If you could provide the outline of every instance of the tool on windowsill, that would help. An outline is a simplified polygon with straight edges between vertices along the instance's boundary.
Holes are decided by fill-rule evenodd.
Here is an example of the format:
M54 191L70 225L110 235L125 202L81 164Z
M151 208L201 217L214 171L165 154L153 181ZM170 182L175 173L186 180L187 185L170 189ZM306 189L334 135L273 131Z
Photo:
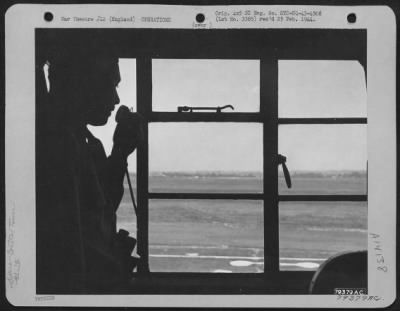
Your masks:
M200 111L209 110L213 110L217 113L221 113L223 109L228 108L232 108L230 109L234 110L234 107L231 105L224 105L226 106L210 107L196 107L182 106L178 106L178 112L189 112Z

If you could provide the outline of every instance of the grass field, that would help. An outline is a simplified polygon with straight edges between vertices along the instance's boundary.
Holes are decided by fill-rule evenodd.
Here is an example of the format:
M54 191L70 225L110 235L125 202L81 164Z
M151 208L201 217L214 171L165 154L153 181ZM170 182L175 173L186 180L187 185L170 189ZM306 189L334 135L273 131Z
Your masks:
M154 272L264 272L264 244L263 202L246 200L151 200L149 206L150 269ZM280 264L280 270L315 270L328 257L339 252L367 248L367 202L281 202L279 206ZM151 192L262 192L262 180L259 175L249 176L158 175L150 177L149 186ZM281 177L279 181L279 193L284 194L366 194L366 177L358 174L321 175L292 174L293 189L287 189ZM128 191L126 191L118 213L118 226L127 229L135 237L136 222Z

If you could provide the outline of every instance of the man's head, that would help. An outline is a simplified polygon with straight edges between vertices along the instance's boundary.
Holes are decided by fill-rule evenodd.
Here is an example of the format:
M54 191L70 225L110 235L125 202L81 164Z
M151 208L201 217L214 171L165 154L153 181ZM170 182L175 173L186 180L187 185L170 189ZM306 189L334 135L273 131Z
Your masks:
M55 99L58 108L65 114L65 118L71 122L82 125L105 125L112 111L119 102L119 98L116 89L120 80L120 76L117 58L109 53L86 50L82 52L74 52L53 57L50 61L49 79L50 83L50 92Z
M85 119L88 124L93 125L105 125L115 107L120 102L117 91L116 89L121 79L118 64L118 59L106 58L99 58L91 71L88 75L88 79L84 83L85 88L83 92L85 99Z

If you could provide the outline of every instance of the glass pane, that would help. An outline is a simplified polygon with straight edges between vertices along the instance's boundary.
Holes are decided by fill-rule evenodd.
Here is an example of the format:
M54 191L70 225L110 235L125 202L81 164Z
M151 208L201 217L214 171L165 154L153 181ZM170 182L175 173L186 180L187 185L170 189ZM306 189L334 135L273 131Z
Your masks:
M366 82L364 70L358 61L320 60L281 60L279 63L279 88L278 92L279 98L279 117L297 117L301 118L312 117L367 117Z
M187 59L154 59L152 63L153 95L153 111L169 111L176 112L178 106L204 107L215 107L229 105L233 106L234 110L224 108L223 112L258 112L260 93L259 89L260 77L259 60L253 60Z
M215 200L151 200L149 208L150 223L149 228L149 237L150 241L149 252L150 271L155 272L201 272L252 273L263 272L263 247L264 243L263 234L263 206L261 201Z
M362 250L367 250L367 225L368 221L367 206L367 202L282 202L279 204L280 232L280 270L316 270L327 258L340 252Z
M119 95L121 104L130 107L134 111L136 111L136 59L119 59L119 65L121 78L121 82L120 82L117 90Z
M149 125L149 166L150 172L149 187L151 192L218 192L222 193L229 192L239 193L244 192L262 192L262 171L263 165L262 154L262 125L258 124L220 123L172 123L166 124L154 123Z
M366 194L367 188L367 178L366 174L367 162L367 125L280 125L279 130L279 153L287 157L286 163L292 179L292 188L288 189L284 180L282 167L279 168L279 194Z

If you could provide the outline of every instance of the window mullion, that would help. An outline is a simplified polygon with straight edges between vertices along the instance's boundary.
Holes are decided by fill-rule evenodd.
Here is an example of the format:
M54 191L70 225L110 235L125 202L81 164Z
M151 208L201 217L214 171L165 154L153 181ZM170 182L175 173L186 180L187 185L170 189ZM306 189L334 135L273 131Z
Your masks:
M148 154L149 147L148 140L148 121L145 121L143 136L143 143L138 146L137 153L137 188L138 204L137 227L138 253L141 258L141 263L138 267L138 273L144 274L149 271L149 227L148 194L149 159ZM152 63L150 57L144 57L142 58L137 58L137 110L144 118L146 120L151 111L152 95Z
M367 201L367 195L348 195L344 194L346 195L279 195L279 201L308 202L308 201L321 202L336 202L340 201L349 202L353 201L356 202L360 202Z
M149 199L170 199L174 200L178 199L189 200L263 200L264 196L262 193L159 193L155 192L153 193L149 193L148 196Z
M367 124L367 118L362 117L346 118L318 118L312 117L314 118L279 118L278 121L279 124L291 125L300 124Z
M274 57L261 60L260 77L260 111L263 116L263 152L264 166L263 170L264 192L264 267L265 272L279 272L279 223L278 200L278 175L277 164L278 142L278 60Z
M252 113L243 113L231 112L227 113L223 112L219 113L211 112L179 112L152 112L149 116L150 122L241 122L245 123L258 122L263 122L263 117L260 113L256 112Z

